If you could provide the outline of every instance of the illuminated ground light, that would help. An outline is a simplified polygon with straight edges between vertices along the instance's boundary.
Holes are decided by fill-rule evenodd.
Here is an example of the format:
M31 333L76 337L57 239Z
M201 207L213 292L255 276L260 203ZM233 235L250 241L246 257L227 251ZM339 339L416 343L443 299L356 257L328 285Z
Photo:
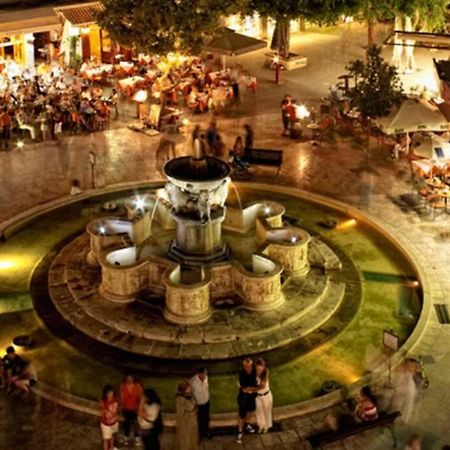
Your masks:
M336 228L339 229L345 229L353 227L357 225L357 220L355 219L348 219L338 224Z
M7 259L3 259L5 260L0 260L0 270L7 270L13 268L15 265L14 261Z
M24 142L22 141L18 141L16 145L17 145L17 148L23 148L24 146Z
M33 264L33 258L29 255L18 256L10 255L12 256L8 256L0 257L0 271L16 270L21 269L27 268L31 264Z

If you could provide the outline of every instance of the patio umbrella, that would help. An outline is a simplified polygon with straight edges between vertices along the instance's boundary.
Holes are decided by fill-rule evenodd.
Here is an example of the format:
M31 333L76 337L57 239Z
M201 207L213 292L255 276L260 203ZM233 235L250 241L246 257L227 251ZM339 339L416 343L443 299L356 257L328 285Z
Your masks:
M267 43L265 41L257 39L238 33L237 33L230 29L224 28L221 34L211 40L204 48L204 50L213 53L219 54L225 56L237 56L252 52L267 47Z
M445 131L449 129L449 123L442 113L438 109L434 109L426 103L413 99L408 99L403 102L401 106L390 113L387 117L375 120L383 132L387 134L400 134L421 131Z
M420 145L412 150L416 156L420 156L427 159L436 160L450 160L450 143L443 138L431 132Z

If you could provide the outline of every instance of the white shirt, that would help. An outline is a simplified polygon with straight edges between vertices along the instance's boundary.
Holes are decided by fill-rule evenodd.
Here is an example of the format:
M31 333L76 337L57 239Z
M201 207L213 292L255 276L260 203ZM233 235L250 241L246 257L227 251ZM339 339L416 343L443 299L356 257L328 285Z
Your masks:
M138 424L142 430L148 430L154 427L154 422L157 418L160 410L160 406L156 402L151 404L143 404L144 416L139 415L138 420Z
M208 377L205 377L204 381L201 381L198 374L191 378L190 382L194 399L197 405L203 405L207 403L210 399Z

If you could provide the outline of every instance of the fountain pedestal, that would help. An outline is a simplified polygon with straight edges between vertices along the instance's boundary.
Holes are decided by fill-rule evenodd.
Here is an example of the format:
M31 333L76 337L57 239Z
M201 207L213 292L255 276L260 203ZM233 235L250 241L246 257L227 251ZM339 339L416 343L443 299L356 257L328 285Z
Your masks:
M168 254L174 260L186 266L199 266L228 259L229 251L228 245L222 241L222 223L225 217L225 203L228 192L229 177L230 169L229 165L219 159L210 157L195 158L189 157L184 157L173 160L166 164L164 170L169 180L166 186L166 191L173 208L172 217L176 223L176 238L171 243Z
M229 249L228 245L222 242L222 223L224 219L224 208L219 208L212 216L209 221L202 221L190 219L179 215L175 213L172 217L176 222L176 239L171 242L168 254L172 259L185 265L198 265L227 260L229 253Z

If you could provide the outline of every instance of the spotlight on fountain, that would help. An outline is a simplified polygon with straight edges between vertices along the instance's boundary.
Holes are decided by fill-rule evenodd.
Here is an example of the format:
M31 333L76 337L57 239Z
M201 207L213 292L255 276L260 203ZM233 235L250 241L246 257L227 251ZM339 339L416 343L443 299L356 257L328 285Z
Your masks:
M143 211L145 208L146 204L144 198L138 196L134 202L134 206L135 204L136 209Z
M101 235L105 235L106 233L106 228L104 226L100 226L99 229L99 231Z

